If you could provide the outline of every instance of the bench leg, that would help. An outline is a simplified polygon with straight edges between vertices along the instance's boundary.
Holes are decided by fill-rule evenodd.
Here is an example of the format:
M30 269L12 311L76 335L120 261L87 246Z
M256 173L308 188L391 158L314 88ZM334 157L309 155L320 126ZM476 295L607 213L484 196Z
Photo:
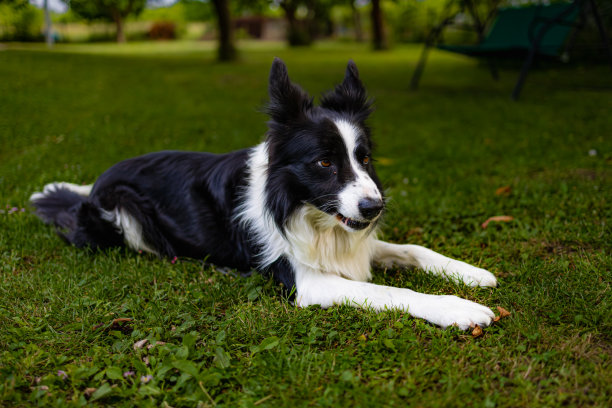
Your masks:
M598 28L601 39L607 51L610 63L612 69L612 47L608 39L605 29L594 0L589 0L590 5L596 24Z
M530 50L527 58L524 63L520 73L519 77L512 93L512 99L516 101L518 99L527 75L532 65L536 55L537 51L537 47L535 46L530 49Z
M429 52L431 46L429 42L426 42L421 53L420 58L418 62L412 77L411 80L411 90L416 90L420 81L424 68L426 64Z

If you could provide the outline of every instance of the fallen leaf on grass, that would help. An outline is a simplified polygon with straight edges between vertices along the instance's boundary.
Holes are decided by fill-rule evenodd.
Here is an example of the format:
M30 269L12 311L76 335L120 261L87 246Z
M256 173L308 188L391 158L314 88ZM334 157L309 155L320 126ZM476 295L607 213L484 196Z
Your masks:
M472 336L475 338L479 337L483 335L483 331L481 327L477 325L476 325L473 330L472 332Z
M92 330L104 329L110 331L120 331L125 334L132 333L133 329L130 325L133 320L132 318L117 318L112 320L111 324L104 323L100 323L94 326L93 326Z
M90 397L97 389L98 388L89 387L84 390L84 393L86 397Z
M133 348L135 350L136 350L140 349L144 347L148 341L148 339L143 339L134 343Z
M496 322L503 318L504 318L511 315L512 314L505 309L499 306L497 306L497 308L500 314L499 315L494 317L493 322Z
M511 315L511 313L505 309L499 306L497 306L498 312L499 310L500 316L499 314L500 319Z
M497 188L495 192L495 195L499 196L502 195L509 195L511 192L511 187L509 186L504 186Z
M514 220L514 217L510 216L503 215L501 216L497 216L489 217L485 222L481 224L482 229L486 229L489 223L492 222L508 222Z
M150 343L147 347L148 351L149 350L156 346L161 345L163 345L167 343L162 341L161 341L157 341L153 344L154 343Z

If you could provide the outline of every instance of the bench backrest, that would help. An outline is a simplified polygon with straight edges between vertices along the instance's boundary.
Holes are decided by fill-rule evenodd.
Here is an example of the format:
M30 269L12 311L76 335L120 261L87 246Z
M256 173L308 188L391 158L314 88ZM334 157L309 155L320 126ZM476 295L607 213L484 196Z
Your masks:
M546 32L539 46L539 53L553 56L558 55L579 14L579 7L574 3L556 3L548 6L531 6L516 8L508 8L500 9L492 27L480 46L489 49L529 49L540 31L549 23L556 19L560 20L553 23Z

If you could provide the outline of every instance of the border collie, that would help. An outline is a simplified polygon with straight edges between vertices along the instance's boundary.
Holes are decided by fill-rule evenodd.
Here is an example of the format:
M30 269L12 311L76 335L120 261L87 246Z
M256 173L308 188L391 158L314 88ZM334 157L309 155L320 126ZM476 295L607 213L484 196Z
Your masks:
M101 175L92 186L80 186L68 183L47 184L43 191L32 195L30 200L42 220L55 226L62 237L75 246L101 249L123 245L165 257L206 258L212 263L242 270L256 269L283 284L293 295L298 306L320 305L325 308L342 303L379 310L398 309L442 327L455 325L462 329L490 324L494 316L489 308L458 297L422 294L408 289L369 284L372 264L411 266L472 286L496 286L496 279L490 272L444 256L417 245L399 245L376 240L377 229L385 204L382 188L373 166L371 132L365 122L373 109L353 61L349 61L343 82L322 96L318 105L297 85L290 81L285 63L275 58L269 77L269 129L264 142L252 148L220 155L205 153L170 151L158 152L120 162Z

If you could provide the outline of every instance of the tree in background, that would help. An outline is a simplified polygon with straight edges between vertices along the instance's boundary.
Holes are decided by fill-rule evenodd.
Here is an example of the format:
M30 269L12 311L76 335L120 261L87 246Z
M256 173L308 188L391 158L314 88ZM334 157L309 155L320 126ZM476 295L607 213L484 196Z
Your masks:
M383 50L388 48L385 32L383 18L383 13L381 7L381 0L371 0L371 13L372 35L372 45L375 50Z
M42 26L42 16L38 11L36 7L30 4L28 0L0 0L0 40L17 41L41 41L40 27Z
M333 30L333 25L331 21L330 11L335 4L341 4L343 1L335 0L281 0L276 3L283 9L288 25L287 38L290 45L295 46L309 45L313 42L315 38L322 34L329 35Z
M118 43L122 43L126 41L124 29L124 23L126 18L131 15L137 15L141 13L148 0L66 0L66 2L74 13L82 17L87 20L93 20L100 19L114 22L116 26L116 39Z
M233 31L229 0L212 0L216 11L218 30L218 59L221 61L230 61L236 59L236 49L233 40Z
M234 41L232 18L232 8L229 0L181 0L185 7L186 13L190 14L187 19L199 21L207 20L210 15L210 4L212 4L217 22L218 38L218 61L230 61L236 59L237 53ZM241 7L251 1L255 2L257 0L243 0L236 3Z
M27 0L0 0L0 4L3 4L10 5L10 6L18 8L25 7L29 4L29 1Z
M293 46L310 45L312 42L312 38L309 33L308 27L309 21L312 17L312 12L308 11L302 18L298 18L298 10L300 6L304 7L302 0L280 0L279 5L283 10L288 24L287 35L287 39L290 45Z
M364 37L362 28L361 15L358 9L356 4L357 0L348 0L351 11L354 28L355 34L355 40L358 42L364 42Z

